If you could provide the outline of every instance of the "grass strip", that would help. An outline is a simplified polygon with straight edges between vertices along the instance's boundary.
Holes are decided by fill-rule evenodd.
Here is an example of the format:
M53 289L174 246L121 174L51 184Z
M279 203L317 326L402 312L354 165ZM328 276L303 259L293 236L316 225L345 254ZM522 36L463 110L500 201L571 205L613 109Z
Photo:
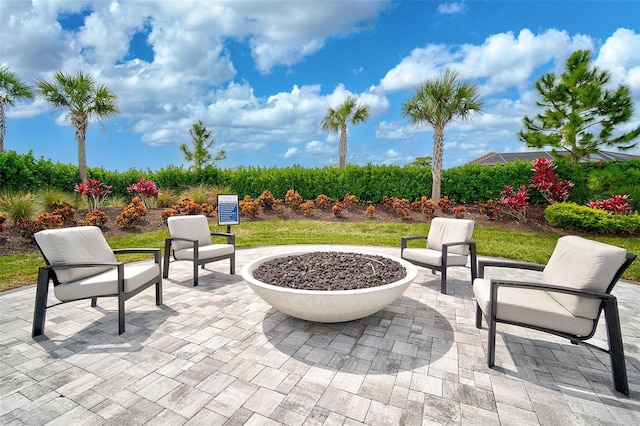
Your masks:
M232 231L236 236L236 247L255 247L272 245L317 244L375 245L379 246L398 247L399 256L400 237L412 235L427 235L429 228L428 224L414 224L370 221L345 223L309 220L266 220L243 223L233 227ZM485 227L475 226L473 238L480 256L496 257L538 263L546 263L555 247L558 236L514 231L497 227ZM0 292L36 283L38 268L44 264L40 253L28 253L0 257ZM146 233L117 236L107 239L112 248L152 247L163 248L165 238L169 236L167 230ZM624 248L633 253L640 255L640 238L604 237L589 237L598 241ZM640 260L636 260L624 274L623 279L640 282ZM118 257L120 261L129 262L148 258L148 255L127 255ZM214 225L210 228L215 232L224 232L227 228ZM421 242L414 242L418 247Z

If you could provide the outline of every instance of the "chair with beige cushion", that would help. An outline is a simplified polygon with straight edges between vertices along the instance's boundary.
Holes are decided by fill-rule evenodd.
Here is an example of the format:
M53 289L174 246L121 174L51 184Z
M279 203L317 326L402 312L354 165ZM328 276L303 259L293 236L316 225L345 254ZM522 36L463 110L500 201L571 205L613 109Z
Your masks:
M125 330L125 301L151 286L156 285L156 305L162 305L161 249L111 249L105 239L100 228L93 226L83 226L70 228L43 230L33 235L47 265L39 268L32 333L33 337L43 334L47 309L60 304L83 299L91 299L91 307L97 306L97 297L118 297L118 331L121 335ZM154 255L154 262L140 262L129 264L119 263L114 255L118 253L148 253ZM47 307L50 280L54 285L54 295L61 302Z
M187 216L173 216L166 219L170 235L165 241L164 266L163 277L167 279L169 271L170 254L173 250L173 256L176 261L184 260L193 262L193 286L198 286L198 265L204 269L205 264L226 259L230 260L230 274L235 274L235 235L228 233L211 233L206 216L202 215L189 215ZM212 244L211 236L226 237L226 243Z
M560 238L546 266L536 264L490 260L479 260L479 278L474 280L473 289L476 299L476 327L481 328L483 314L488 324L487 364L493 368L495 361L495 343L497 322L525 327L549 333L569 339L574 344L581 343L610 354L615 389L628 395L628 387L622 338L616 298L611 293L614 286L636 256L621 248L575 236L566 236ZM485 278L485 271L488 267L527 269L541 272L540 283ZM605 315L609 348L605 349L585 342L594 335L602 310Z
M410 236L401 238L401 258L419 266L431 269L434 274L436 270L441 272L441 293L446 293L447 268L453 266L466 266L470 256L471 282L475 279L477 259L475 243L471 241L475 222L471 220L436 217L432 219L429 231L427 236ZM426 246L422 248L412 248L408 247L410 240L426 240Z

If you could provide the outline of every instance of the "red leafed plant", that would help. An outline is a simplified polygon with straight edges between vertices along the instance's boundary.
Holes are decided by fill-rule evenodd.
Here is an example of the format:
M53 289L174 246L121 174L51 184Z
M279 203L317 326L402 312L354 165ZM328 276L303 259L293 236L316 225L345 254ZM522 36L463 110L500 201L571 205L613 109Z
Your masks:
M99 209L102 203L111 192L112 187L103 183L98 179L93 179L89 178L85 183L76 184L75 191L86 197L90 211L95 211Z
M631 209L630 205L628 201L629 197L628 195L613 195L611 198L600 201L591 202L587 204L588 207L593 208L604 210L619 214L629 212Z
M452 213L455 218L461 219L465 217L467 211L465 206L461 205L460 206L456 206L452 208Z
M140 177L140 179L136 183L129 186L127 190L132 197L140 197L141 201L148 209L150 206L149 200L152 198L158 198L159 194L159 191L154 181L150 180L146 180L144 177Z
M503 196L499 201L500 205L505 207L501 210L519 220L526 221L526 213L529 205L528 200L528 192L526 184L521 186L517 193L510 185L506 185L503 190Z
M555 202L564 201L569 197L569 189L575 185L570 181L561 181L555 172L556 166L552 161L542 157L532 161L532 166L531 170L534 174L530 180L531 186L537 189L547 201L551 204Z

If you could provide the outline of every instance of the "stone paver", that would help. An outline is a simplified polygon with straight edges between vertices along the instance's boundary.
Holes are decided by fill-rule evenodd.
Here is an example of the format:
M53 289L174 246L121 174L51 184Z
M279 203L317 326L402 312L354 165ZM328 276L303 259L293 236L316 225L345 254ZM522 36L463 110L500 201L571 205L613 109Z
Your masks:
M512 326L498 325L496 368L488 369L485 358L487 331L475 329L473 297L466 268L452 268L449 272L448 294L439 293L439 276L419 267L419 276L403 295L384 310L361 320L338 324L318 324L295 319L274 310L250 290L239 273L243 265L253 259L278 252L295 251L299 245L237 250L237 275L229 276L227 261L210 264L200 272L200 286L191 287L191 263L176 262L164 284L164 306L156 307L151 289L127 301L126 333L118 337L116 300L100 300L96 309L86 300L48 309L45 336L34 339L30 337L35 291L34 285L0 294L0 425L83 424L197 425L202 424L295 425L546 424L640 424L640 287L632 283L620 282L614 292L619 301L631 396L627 398L613 390L608 355L549 335ZM338 249L399 256L399 248L331 246ZM602 325L591 342L604 346L607 339Z

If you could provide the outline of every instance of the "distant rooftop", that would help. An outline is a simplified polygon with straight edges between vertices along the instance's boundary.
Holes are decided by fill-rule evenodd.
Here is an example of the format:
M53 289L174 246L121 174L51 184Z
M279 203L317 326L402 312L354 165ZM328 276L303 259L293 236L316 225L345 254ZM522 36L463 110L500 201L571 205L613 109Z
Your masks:
M469 164L489 165L502 164L513 162L517 159L524 161L532 161L541 157L547 158L553 160L552 152L537 151L535 152L518 152L502 153L490 152L470 162ZM636 159L640 159L640 155L625 154L617 152L599 151L598 153L592 154L586 159L582 161L590 161L594 162L605 161L628 161ZM565 155L564 153L560 153L560 155Z

